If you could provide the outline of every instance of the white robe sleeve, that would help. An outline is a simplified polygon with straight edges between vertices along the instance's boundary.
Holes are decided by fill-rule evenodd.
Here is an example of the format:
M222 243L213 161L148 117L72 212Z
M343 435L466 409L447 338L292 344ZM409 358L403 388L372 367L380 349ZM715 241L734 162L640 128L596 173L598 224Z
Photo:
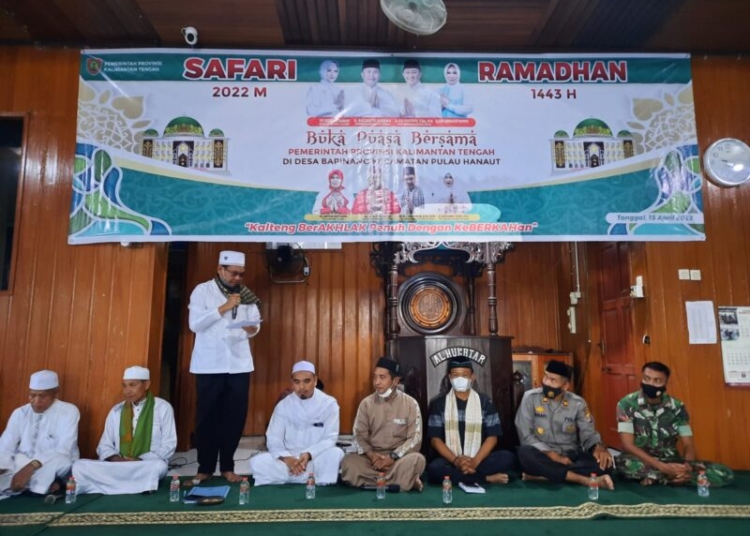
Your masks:
M221 319L221 315L218 310L218 307L211 304L208 298L207 291L203 285L200 285L194 289L191 295L189 306L189 327L195 334L204 331Z
M286 424L282 403L280 402L274 410L266 434L268 452L272 455L273 459L277 459L280 457L292 456L292 453L286 449L284 439Z
M14 465L13 460L19 446L24 423L22 408L18 408L12 413L5 430L0 438L0 469L12 469Z
M122 408L121 404L117 404L109 413L105 422L105 427L97 449L97 454L100 460L105 460L111 456L120 455L119 446L119 435L120 413ZM119 406L120 411L116 411Z

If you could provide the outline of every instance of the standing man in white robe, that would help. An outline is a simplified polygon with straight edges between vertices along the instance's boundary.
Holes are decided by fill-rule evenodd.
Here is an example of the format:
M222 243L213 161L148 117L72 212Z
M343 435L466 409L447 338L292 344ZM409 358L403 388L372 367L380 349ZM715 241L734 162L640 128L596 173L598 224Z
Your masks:
M340 463L345 453L335 445L339 435L340 415L339 405L335 399L316 388L317 378L314 365L307 361L300 361L294 365L292 372L292 385L294 392L276 404L266 435L268 452L259 454L250 459L255 486L292 483L302 484L306 482L308 473L314 471L316 483L322 485L335 484L338 478Z
M106 419L104 432L97 449L99 460L79 460L73 466L73 475L78 483L78 493L100 493L110 495L143 493L157 490L161 479L167 474L168 461L175 451L177 440L173 409L168 402L152 395L150 391L150 371L144 367L134 366L125 370L122 384L124 401L114 406Z
M196 417L195 440L198 453L198 471L193 481L201 482L212 478L218 461L221 475L229 482L238 482L242 479L234 471L234 454L239 444L247 415L251 372L254 366L249 340L259 332L261 319L259 308L260 300L251 290L242 284L245 273L245 253L227 250L220 252L216 277L198 285L191 294L189 306L189 326L196 336L189 369L196 379Z
M15 410L11 415L7 427L0 438L0 499L27 490L39 494L59 491L59 485L54 479L66 477L74 461L80 457L77 442L80 413L76 406L57 399L59 388L58 376L54 371L44 370L31 374L29 386L29 403Z

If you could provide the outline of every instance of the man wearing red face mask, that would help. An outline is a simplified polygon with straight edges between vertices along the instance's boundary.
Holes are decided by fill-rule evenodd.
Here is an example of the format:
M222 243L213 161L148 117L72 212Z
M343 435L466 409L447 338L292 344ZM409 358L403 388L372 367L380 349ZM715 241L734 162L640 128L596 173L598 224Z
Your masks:
M671 370L661 362L648 362L642 368L641 389L624 397L617 405L618 430L625 452L618 457L617 470L622 478L640 481L642 485L662 484L677 485L695 485L699 471L704 469L712 487L719 487L732 483L734 476L732 470L726 466L706 461L696 461L696 451L687 410L682 402L666 393ZM684 454L680 455L677 446L678 441L682 443Z
M547 365L541 387L527 391L522 399L515 421L521 444L518 450L518 458L523 470L523 480L549 480L556 483L569 482L585 486L589 485L590 475L595 473L600 488L612 490L614 485L610 474L614 468L612 456L602 443L584 399L568 391L572 370L567 364L552 359Z

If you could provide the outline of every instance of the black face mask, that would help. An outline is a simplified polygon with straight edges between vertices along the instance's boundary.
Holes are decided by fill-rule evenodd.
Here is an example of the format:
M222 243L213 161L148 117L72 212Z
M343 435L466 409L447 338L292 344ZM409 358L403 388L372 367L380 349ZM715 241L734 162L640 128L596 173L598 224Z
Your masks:
M641 388L645 396L650 399L660 398L666 391L666 386L655 386L644 383L641 383Z
M560 387L553 388L547 385L543 385L543 392L544 396L548 398L553 399L560 395L564 390Z

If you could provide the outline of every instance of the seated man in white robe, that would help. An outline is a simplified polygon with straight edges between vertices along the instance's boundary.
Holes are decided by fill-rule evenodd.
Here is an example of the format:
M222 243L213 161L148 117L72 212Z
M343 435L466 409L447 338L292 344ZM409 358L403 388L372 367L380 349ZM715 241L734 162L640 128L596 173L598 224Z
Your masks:
M59 388L58 376L54 371L42 370L31 375L29 386L29 403L14 410L0 439L0 499L27 490L39 494L59 492L60 484L54 480L67 476L74 461L80 457L77 442L80 413L76 406L57 399Z
M124 401L117 404L108 414L104 431L97 449L99 460L80 460L73 465L73 474L78 483L78 493L100 493L110 495L143 493L157 490L161 479L167 474L168 461L175 451L177 440L173 409L169 403L149 392L150 374L148 369L136 366L125 370L122 384Z
M250 464L256 486L264 485L294 483L302 484L306 482L308 473L314 472L317 485L336 484L338 477L340 464L345 453L335 445L339 434L339 406L335 399L316 388L317 378L314 365L306 361L300 361L293 366L292 381L293 392L276 405L266 434L268 452L259 454L250 459Z

